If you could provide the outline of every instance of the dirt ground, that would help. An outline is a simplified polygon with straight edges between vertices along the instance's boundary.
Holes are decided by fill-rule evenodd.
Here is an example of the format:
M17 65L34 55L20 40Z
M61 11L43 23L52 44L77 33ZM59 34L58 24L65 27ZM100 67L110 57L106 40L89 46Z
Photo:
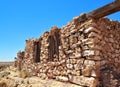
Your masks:
M3 69L0 71L0 87L81 87L83 86L79 86L71 83L64 82L60 82L55 80L49 79L44 80L38 77L28 75L28 73L19 71L15 68L12 66L6 67L6 63L5 66L5 67L3 65L1 66L5 68L1 68Z

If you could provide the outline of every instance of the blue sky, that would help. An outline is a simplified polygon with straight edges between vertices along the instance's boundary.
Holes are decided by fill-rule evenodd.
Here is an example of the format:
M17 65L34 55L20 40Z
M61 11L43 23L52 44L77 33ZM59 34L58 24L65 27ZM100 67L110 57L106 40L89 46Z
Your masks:
M115 0L0 0L0 61L13 61L19 49L20 50L24 50L25 46L25 39L32 38L36 38L40 36L44 31L48 31L51 27L57 25L55 26L61 27L67 24L67 22L71 21L75 16L79 16L82 12L86 12L87 13L95 9L111 2ZM120 12L118 12L107 17L111 18L109 19L119 20L120 22Z

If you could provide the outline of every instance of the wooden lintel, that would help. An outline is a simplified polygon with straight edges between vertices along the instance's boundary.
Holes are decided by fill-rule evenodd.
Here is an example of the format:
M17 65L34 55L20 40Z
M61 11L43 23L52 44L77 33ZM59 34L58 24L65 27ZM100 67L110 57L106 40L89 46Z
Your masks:
M120 11L120 0L113 2L104 6L93 11L89 13L88 12L88 17L92 17L96 19L101 18L103 17L114 13Z

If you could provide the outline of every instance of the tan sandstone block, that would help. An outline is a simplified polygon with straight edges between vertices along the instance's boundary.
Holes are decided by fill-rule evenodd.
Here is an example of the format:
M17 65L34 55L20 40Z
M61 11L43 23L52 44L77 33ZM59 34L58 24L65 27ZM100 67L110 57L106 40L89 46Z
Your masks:
M98 83L97 79L93 78L94 77L90 77L78 76L72 76L71 82L82 86L95 87L96 87Z

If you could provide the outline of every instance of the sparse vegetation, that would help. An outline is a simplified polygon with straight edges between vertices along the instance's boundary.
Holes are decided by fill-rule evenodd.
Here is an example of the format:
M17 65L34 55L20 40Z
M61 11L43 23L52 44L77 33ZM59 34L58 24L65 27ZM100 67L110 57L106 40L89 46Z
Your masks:
M20 71L20 78L24 78L32 76L31 75L31 73L27 71Z
M0 62L0 71L2 71L6 68L14 64L13 62Z

